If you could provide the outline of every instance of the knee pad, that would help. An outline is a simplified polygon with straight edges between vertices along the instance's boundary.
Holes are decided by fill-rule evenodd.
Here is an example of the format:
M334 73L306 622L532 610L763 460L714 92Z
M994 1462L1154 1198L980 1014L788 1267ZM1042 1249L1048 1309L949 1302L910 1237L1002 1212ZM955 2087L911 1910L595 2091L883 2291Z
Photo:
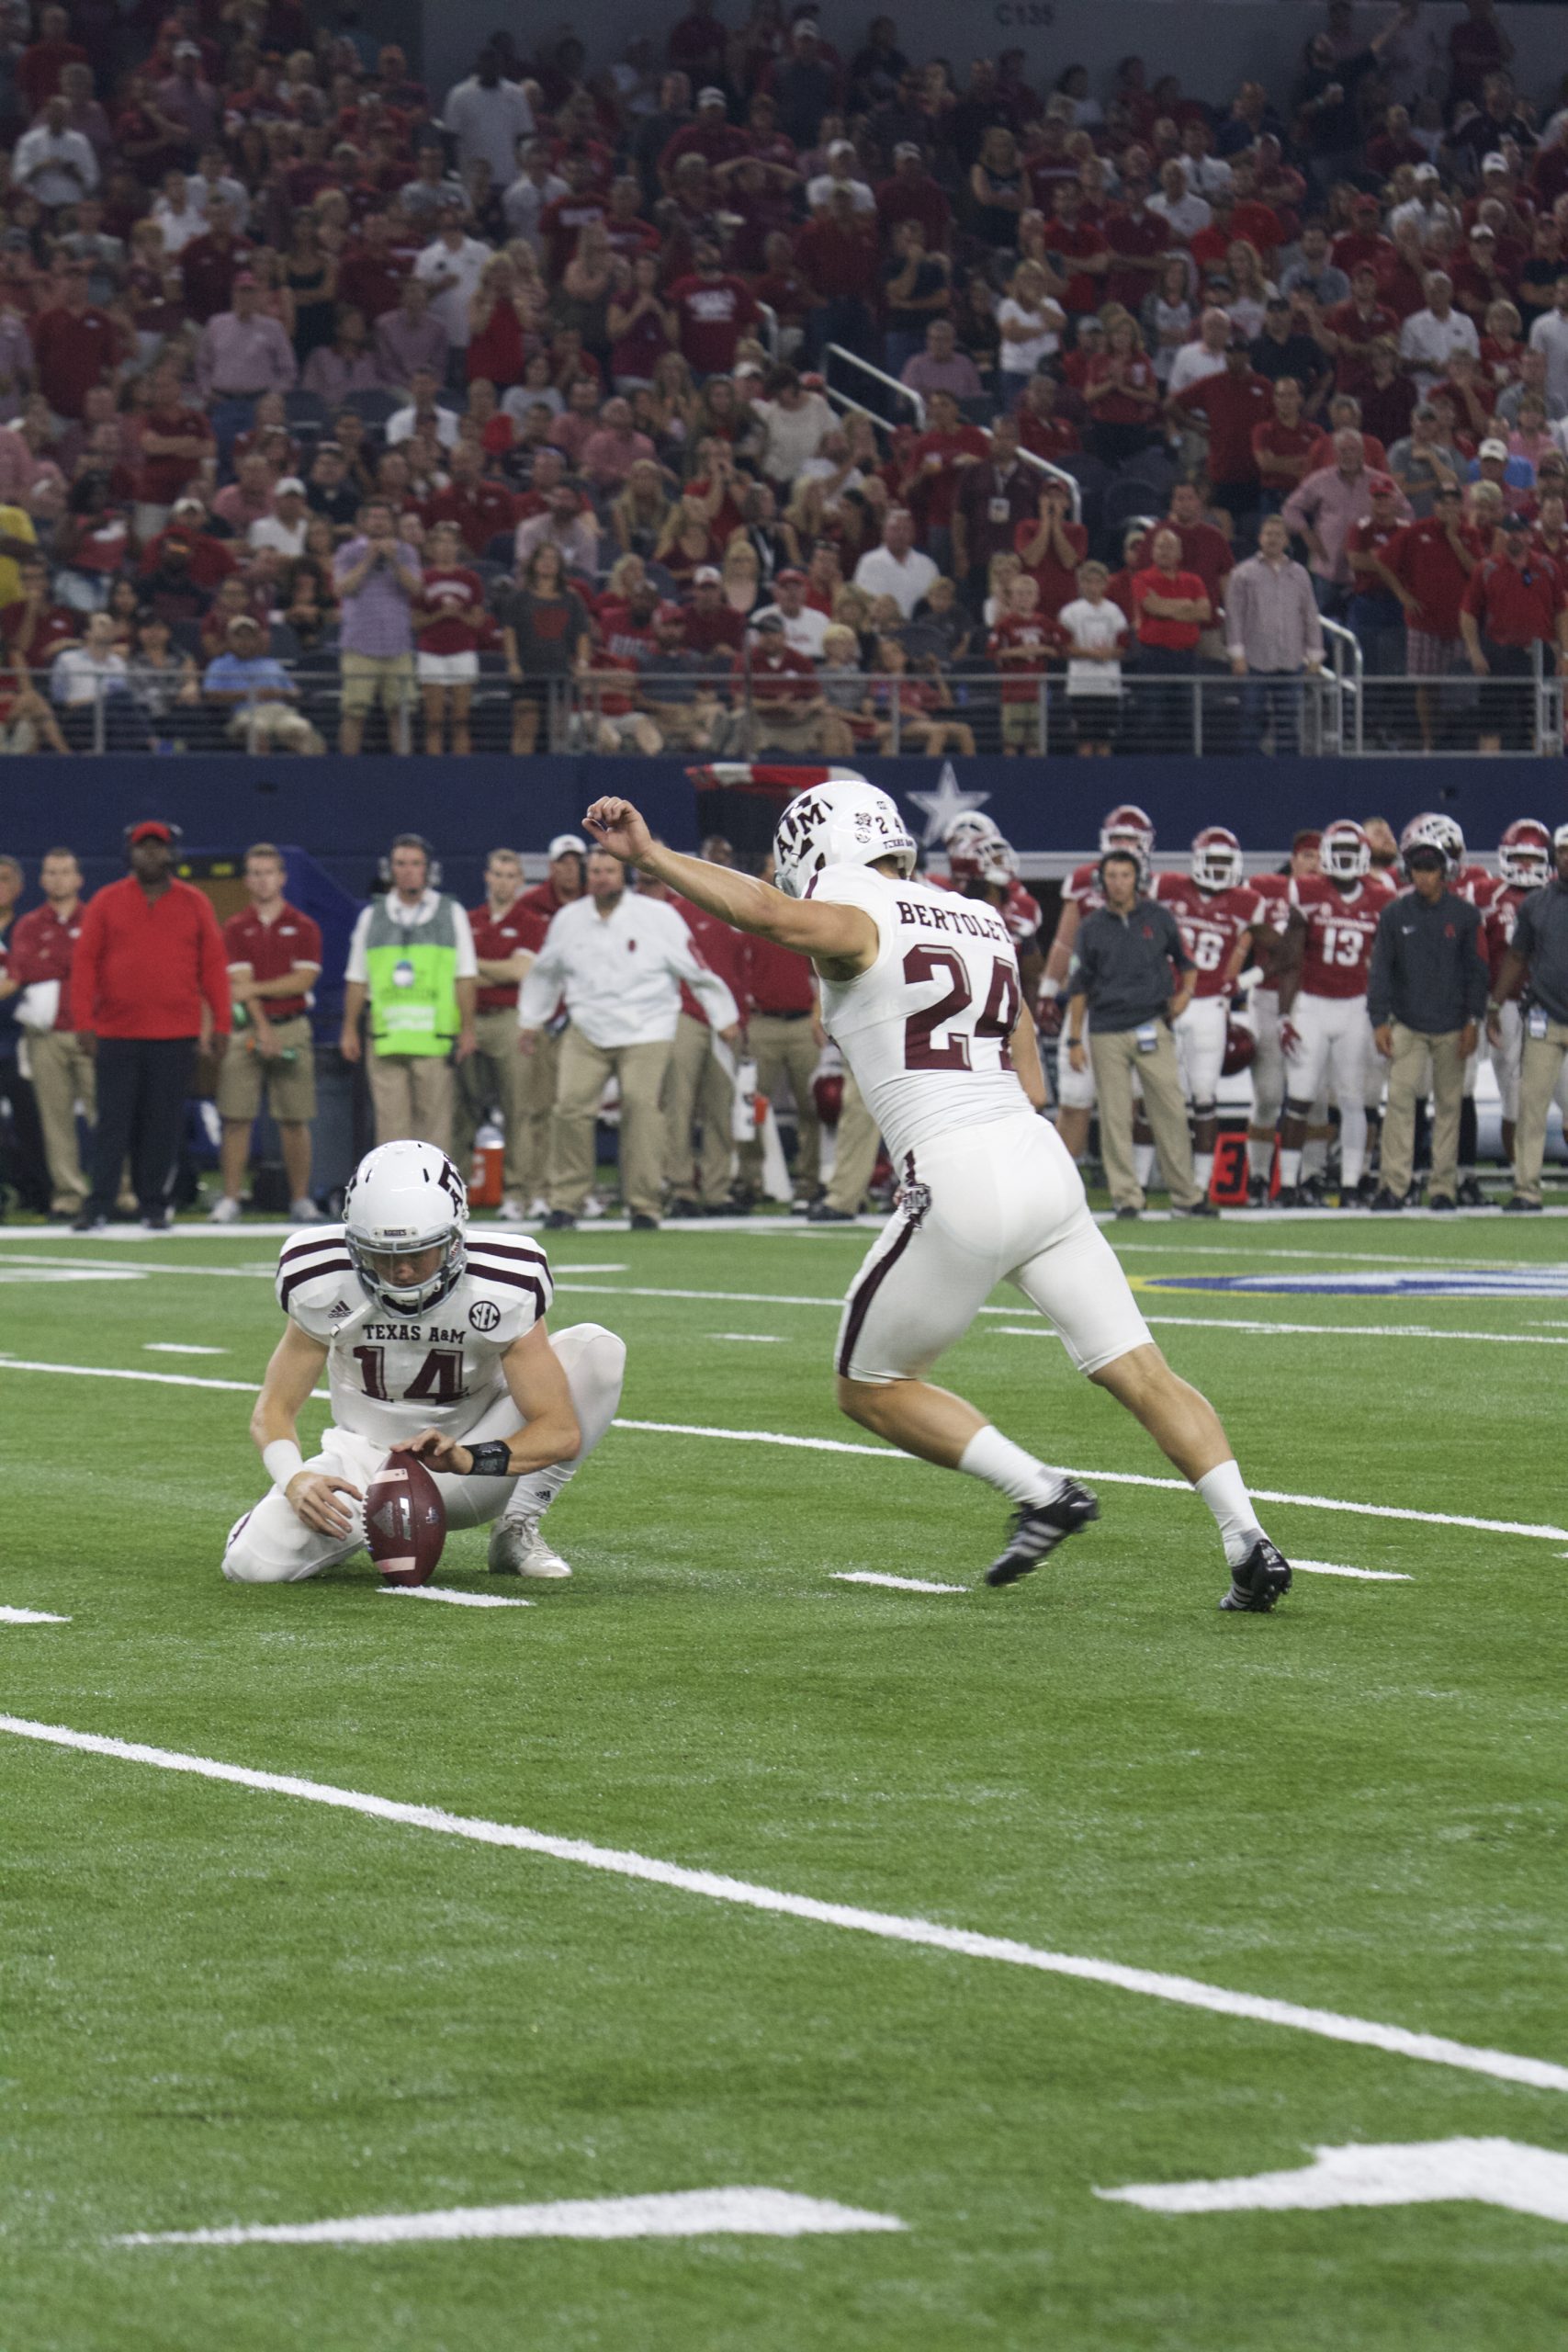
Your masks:
M1284 1104L1286 1115L1306 1124L1313 1124L1313 1103L1287 1096Z
M1191 1114L1195 1121L1213 1121L1217 1115L1217 1102L1213 1100L1201 1102L1194 1101L1191 1106Z

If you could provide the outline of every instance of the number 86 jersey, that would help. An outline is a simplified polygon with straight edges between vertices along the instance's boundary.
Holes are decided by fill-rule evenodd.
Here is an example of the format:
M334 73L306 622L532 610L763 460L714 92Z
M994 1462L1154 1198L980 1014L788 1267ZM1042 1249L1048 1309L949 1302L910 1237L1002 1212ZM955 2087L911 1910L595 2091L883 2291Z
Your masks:
M1022 1001L1017 959L1006 920L987 902L964 899L919 880L885 877L868 868L831 866L816 876L807 894L815 900L861 906L876 922L880 945L875 963L852 982L822 981L822 1015L886 1142L895 1167L935 1136L1017 1114L1027 1107L1010 1057L1010 1042Z
M328 1379L333 1424L339 1429L394 1447L431 1426L459 1441L507 1394L501 1358L547 1311L554 1290L544 1251L526 1237L465 1237L466 1270L445 1297L421 1313L397 1316L365 1292L350 1261L341 1225L318 1227L289 1236L280 1253L276 1286L279 1306L309 1338L328 1348Z

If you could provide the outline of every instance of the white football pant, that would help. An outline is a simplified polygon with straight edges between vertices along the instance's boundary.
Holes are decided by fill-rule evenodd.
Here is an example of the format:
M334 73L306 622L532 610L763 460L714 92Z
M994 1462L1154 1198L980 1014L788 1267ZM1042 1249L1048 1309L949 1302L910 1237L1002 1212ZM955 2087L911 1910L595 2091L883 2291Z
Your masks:
M1365 997L1335 998L1304 994L1298 996L1291 1016L1300 1036L1300 1046L1287 1065L1289 1096L1296 1103L1314 1102L1331 1085L1340 1115L1341 1182L1348 1189L1360 1182L1366 1157L1368 1060L1374 1051Z
M584 1323L550 1335L550 1343L565 1374L582 1439L574 1461L516 1477L434 1476L445 1505L449 1532L470 1529L504 1516L536 1518L598 1446L619 1408L626 1351L621 1339L597 1324ZM307 1527L276 1487L231 1529L222 1560L222 1575L233 1582L299 1581L345 1561L366 1546L362 1505L339 1496L354 1521L348 1536L333 1536ZM329 1428L323 1434L321 1450L305 1467L349 1480L363 1492L390 1450L387 1442ZM515 1434L521 1423L517 1407L509 1394L502 1396L462 1440L469 1445Z
M1229 1013L1227 996L1195 998L1172 1025L1184 1091L1190 1107L1210 1114L1215 1106L1227 1039Z

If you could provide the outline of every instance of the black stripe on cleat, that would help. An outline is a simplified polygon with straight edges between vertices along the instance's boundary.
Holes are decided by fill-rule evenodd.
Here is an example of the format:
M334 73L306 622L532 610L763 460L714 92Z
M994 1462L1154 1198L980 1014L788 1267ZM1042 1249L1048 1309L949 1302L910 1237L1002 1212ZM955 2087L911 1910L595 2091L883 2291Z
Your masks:
M1098 1500L1089 1490L1069 1480L1056 1497L1045 1504L1021 1508L1015 1517L1008 1547L986 1573L986 1584L998 1588L1014 1583L1041 1566L1059 1544L1100 1515Z
M1231 1587L1218 1605L1222 1610L1258 1613L1270 1611L1292 1586L1292 1568L1279 1550L1266 1538L1260 1537L1244 1561L1233 1569Z

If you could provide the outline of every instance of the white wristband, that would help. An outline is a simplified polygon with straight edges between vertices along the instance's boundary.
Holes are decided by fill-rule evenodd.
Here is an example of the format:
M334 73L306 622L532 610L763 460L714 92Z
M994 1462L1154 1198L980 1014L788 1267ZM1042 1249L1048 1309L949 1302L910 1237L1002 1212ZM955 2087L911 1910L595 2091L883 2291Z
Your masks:
M304 1468L304 1460L299 1448L293 1441L277 1440L270 1442L262 1450L264 1465L274 1483L281 1490L286 1490L292 1477Z

